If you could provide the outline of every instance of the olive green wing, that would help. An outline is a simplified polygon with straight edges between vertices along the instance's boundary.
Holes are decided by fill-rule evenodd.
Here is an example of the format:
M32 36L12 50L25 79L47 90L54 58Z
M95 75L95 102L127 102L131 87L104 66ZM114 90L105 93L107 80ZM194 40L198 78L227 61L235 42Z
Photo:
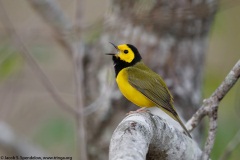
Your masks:
M190 138L192 137L180 119L178 115L173 106L173 100L172 96L167 88L166 84L165 83L160 76L147 67L142 63L140 61L140 63L132 67L128 67L128 82L135 88L152 101L156 106L161 107L170 113L172 118L179 122L182 127Z
M177 116L177 114L173 107L173 99L165 83L162 79L158 74L154 72L143 64L139 64L141 65L130 67L128 69L128 80L130 84L148 98L154 103L158 106L159 106L173 114L175 116Z

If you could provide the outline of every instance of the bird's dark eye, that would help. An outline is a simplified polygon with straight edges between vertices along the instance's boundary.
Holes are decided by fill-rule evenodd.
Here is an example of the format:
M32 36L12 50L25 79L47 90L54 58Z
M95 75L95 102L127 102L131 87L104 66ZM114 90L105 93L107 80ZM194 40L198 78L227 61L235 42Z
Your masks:
M124 53L127 54L128 52L128 50L124 50Z

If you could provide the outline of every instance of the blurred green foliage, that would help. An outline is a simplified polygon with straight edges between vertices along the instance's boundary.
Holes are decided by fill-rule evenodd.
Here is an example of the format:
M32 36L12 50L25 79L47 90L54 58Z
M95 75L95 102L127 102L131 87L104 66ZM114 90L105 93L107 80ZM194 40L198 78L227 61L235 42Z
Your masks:
M0 46L0 81L1 81L7 78L21 69L23 62L22 64L22 60L18 53L15 51L9 46Z
M43 125L38 127L40 128L38 129L34 139L35 139L36 143L38 144L47 150L52 152L57 151L57 149L65 150L65 152L73 152L75 147L74 139L75 135L74 124L73 122L66 118L60 117L56 117L48 119L46 121L41 124Z
M240 58L239 53L240 48L239 44L240 40L240 34L239 30L240 26L240 21L239 17L240 11L240 5L237 5L225 10L219 10L216 15L211 32L210 37L210 45L209 50L207 54L206 61L207 59L205 70L204 79L203 98L208 98L215 90L219 86L231 69ZM228 144L232 139L240 128L239 120L240 110L240 101L239 97L240 93L240 82L238 81L235 85L224 98L220 103L218 113L218 125L217 134L213 150L211 156L212 160L219 159L224 152ZM239 153L240 146L238 146L232 153L228 160L238 160L240 156L240 151ZM206 126L208 126L208 120L206 120ZM223 8L226 6L219 6ZM203 141L205 142L205 138Z

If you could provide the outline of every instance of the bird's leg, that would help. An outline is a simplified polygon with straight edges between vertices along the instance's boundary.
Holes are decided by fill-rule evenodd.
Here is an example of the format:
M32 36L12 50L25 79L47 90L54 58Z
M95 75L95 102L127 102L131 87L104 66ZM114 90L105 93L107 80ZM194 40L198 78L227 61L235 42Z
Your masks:
M131 111L125 115L128 115L136 113L147 112L151 112L145 107L143 107L135 111Z
M143 107L139 109L134 112L147 112L148 111L146 107Z

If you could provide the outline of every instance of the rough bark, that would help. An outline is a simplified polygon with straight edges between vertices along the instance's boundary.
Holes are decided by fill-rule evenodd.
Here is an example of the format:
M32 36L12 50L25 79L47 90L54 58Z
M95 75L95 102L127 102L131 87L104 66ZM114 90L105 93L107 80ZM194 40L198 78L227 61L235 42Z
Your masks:
M113 133L110 145L109 160L117 160L121 159L128 160L146 160L144 159L152 160L167 159L171 160L176 159L180 160L193 159L200 159L202 152L194 140L185 135L184 134L167 123L166 121L159 117L149 113L138 113L136 114L132 114L127 117L121 122Z

